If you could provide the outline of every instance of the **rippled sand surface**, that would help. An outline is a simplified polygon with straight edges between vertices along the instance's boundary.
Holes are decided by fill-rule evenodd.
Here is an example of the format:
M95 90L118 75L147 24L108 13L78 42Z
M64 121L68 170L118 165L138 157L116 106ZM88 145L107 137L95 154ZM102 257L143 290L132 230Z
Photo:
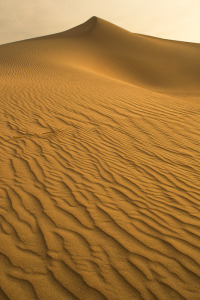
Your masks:
M114 300L157 299L168 300L175 299L200 300L200 60L200 44L169 41L131 33L94 16L84 24L62 33L0 46L0 282L0 299L22 300L43 299L61 300L65 299L96 300L105 299Z

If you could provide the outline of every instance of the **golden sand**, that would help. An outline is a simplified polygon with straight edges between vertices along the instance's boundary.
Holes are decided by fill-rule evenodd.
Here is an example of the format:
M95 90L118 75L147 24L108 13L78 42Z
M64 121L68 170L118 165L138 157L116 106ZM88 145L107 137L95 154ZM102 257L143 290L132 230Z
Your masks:
M93 17L85 23L70 30L61 33L0 46L0 240L0 299L22 300L43 299L120 300L154 299L168 300L174 299L200 300L200 294L200 44L185 43L160 39L128 32L99 18Z

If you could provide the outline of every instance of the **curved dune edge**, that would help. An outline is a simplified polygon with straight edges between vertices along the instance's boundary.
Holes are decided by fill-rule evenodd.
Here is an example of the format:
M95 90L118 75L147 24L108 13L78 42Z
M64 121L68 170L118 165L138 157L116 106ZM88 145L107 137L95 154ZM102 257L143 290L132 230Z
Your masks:
M0 77L1 81L0 98L0 240L0 299L117 299L121 300L136 299L200 299L200 259L199 238L200 215L199 116L200 107L199 98L199 45L169 41L133 34L98 18L93 18L84 24L63 33L0 46Z

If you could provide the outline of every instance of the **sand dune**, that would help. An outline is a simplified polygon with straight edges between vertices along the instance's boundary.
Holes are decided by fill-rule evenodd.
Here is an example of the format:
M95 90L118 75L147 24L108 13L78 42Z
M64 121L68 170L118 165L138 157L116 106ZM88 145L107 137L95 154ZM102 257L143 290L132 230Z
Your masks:
M135 299L183 299L200 300L200 164L200 147L199 143L200 121L200 45L159 39L128 32L99 18L93 17L85 23L65 32L0 46L0 97L1 101L0 120L0 299L84 299L118 299L122 300Z

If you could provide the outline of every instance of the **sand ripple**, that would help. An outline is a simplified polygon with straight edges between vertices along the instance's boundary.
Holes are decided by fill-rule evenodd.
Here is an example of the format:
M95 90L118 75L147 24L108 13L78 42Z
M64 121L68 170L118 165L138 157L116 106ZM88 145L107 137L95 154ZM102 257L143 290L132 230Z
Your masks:
M103 74L64 64L65 60L59 61L59 51L65 47L65 41L60 42L56 48L56 40L47 38L0 46L1 57L0 126L0 260L0 299L95 299L128 299L181 299L194 300L200 299L200 189L199 185L200 173L199 158L200 102L188 101L188 97L177 98L154 92ZM46 46L52 45L51 52Z

